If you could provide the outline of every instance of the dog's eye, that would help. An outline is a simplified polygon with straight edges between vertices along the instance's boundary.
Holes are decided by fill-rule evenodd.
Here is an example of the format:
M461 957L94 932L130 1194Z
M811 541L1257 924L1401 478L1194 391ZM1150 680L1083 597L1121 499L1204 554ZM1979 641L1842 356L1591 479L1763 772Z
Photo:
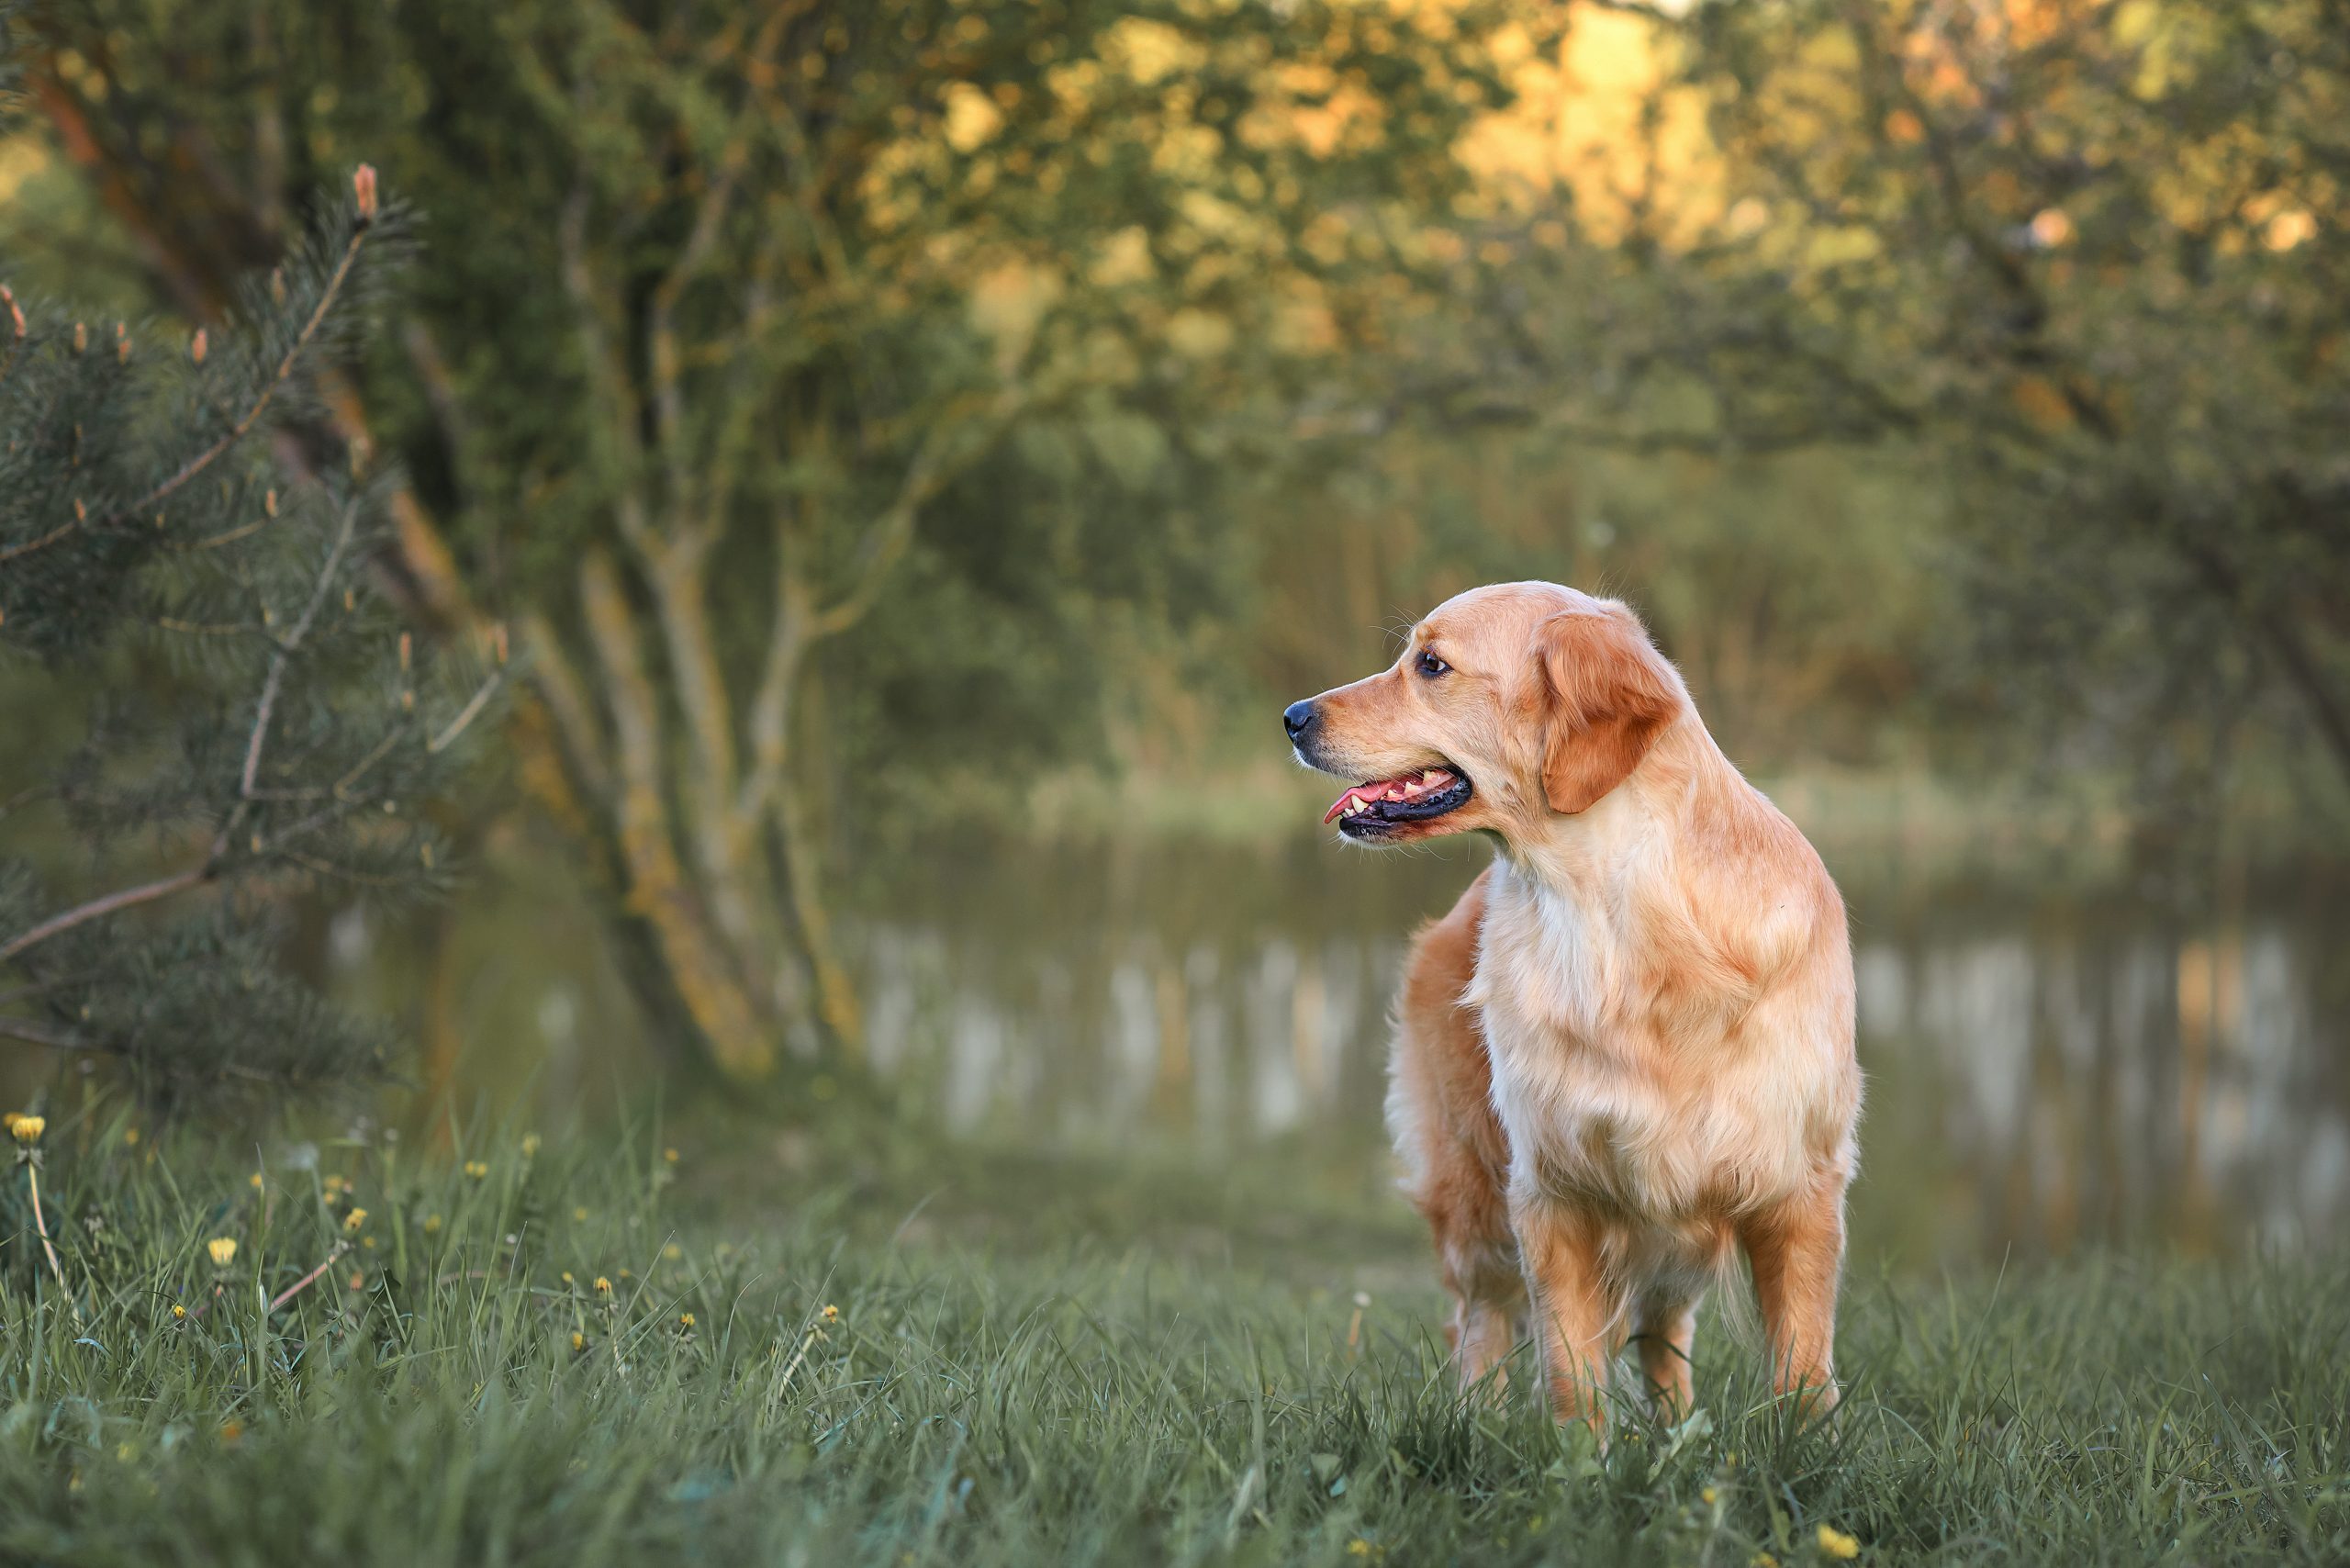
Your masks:
M1422 651L1415 663L1418 674L1428 678L1439 677L1449 672L1450 666L1431 652Z

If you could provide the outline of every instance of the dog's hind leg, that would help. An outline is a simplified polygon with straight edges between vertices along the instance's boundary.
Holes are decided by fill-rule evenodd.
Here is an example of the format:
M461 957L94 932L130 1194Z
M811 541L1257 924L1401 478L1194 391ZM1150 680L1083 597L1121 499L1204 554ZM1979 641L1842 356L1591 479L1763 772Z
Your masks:
M1497 1393L1507 1385L1502 1365L1515 1347L1527 1305L1522 1273L1513 1237L1448 1238L1439 1231L1438 1248L1444 1282L1455 1304L1446 1331L1463 1393L1484 1388Z
M1473 971L1486 880L1481 876L1447 916L1426 928L1416 940L1397 1004L1386 1115L1408 1194L1429 1226L1442 1281L1455 1305L1446 1331L1464 1390L1483 1383L1511 1351L1526 1310L1525 1281L1505 1194L1506 1140L1491 1104L1491 1069L1478 1015L1462 999Z
M1635 1319L1634 1337L1645 1386L1659 1416L1669 1423L1685 1417L1694 1408L1692 1353L1696 1305L1695 1298L1682 1292L1651 1292L1640 1300Z

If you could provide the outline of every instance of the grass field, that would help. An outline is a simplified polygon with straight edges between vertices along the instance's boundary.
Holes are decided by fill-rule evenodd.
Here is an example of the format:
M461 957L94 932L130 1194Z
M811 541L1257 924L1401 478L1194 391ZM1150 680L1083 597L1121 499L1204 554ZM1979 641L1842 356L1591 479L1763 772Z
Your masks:
M1799 1433L1757 1386L1755 1356L1718 1331L1700 1339L1700 1415L1673 1431L1630 1422L1603 1459L1561 1438L1523 1402L1466 1409L1450 1394L1425 1284L1360 1296L1342 1258L1386 1247L1398 1279L1420 1277L1401 1226L1312 1213L1254 1228L1278 1204L1191 1180L1169 1213L1118 1224L1104 1204L1056 1206L1046 1193L1112 1190L1085 1170L960 1162L919 1218L891 1182L818 1170L798 1182L689 1148L673 1163L655 1135L541 1147L515 1137L430 1160L377 1141L265 1168L94 1122L50 1120L39 1171L8 1170L0 1275L0 1557L12 1562L359 1563L1364 1563L2246 1562L2343 1563L2350 1545L2350 1271L2338 1260L2273 1260L2247 1269L2100 1260L2036 1274L1921 1287L1872 1282L1857 1262L1841 1343L1847 1402L1826 1429ZM60 1252L53 1270L30 1223L34 1179ZM1163 1243L1231 1224L1230 1249Z

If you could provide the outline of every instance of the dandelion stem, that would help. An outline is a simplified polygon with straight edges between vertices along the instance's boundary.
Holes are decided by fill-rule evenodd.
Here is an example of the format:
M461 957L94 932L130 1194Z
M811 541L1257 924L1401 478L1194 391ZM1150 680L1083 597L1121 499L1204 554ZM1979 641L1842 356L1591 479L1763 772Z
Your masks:
M76 1323L81 1323L81 1316L71 1289L62 1272L61 1262L47 1228L38 1187L38 1166L28 1159L26 1164L32 1207L38 1233L50 1266Z
M274 1311L282 1307L322 1276L347 1249L346 1244L338 1242L324 1260L311 1271L270 1301L268 1310Z
M779 1379L773 1396L774 1403L780 1404L794 1376L814 1343L824 1337L821 1327L811 1327Z

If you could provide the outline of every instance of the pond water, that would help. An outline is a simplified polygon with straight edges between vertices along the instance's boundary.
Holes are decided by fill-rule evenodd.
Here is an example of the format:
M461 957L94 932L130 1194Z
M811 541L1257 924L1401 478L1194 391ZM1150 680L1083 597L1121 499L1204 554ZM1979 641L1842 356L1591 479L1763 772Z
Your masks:
M2349 883L2311 873L2199 900L2005 889L1988 881L1928 886L1860 864L1835 866L1853 913L1862 1059L1869 1080L1863 1178L1854 1193L1854 1249L1912 1264L2066 1251L2098 1243L2171 1244L2199 1251L2329 1241L2350 1221ZM1446 908L1487 857L1472 844L1380 856L1311 840L1281 849L969 850L896 886L856 926L874 1058L955 1129L1096 1148L1180 1142L1215 1160L1283 1145L1375 1173L1385 1151L1381 1113L1387 1009L1410 929Z

